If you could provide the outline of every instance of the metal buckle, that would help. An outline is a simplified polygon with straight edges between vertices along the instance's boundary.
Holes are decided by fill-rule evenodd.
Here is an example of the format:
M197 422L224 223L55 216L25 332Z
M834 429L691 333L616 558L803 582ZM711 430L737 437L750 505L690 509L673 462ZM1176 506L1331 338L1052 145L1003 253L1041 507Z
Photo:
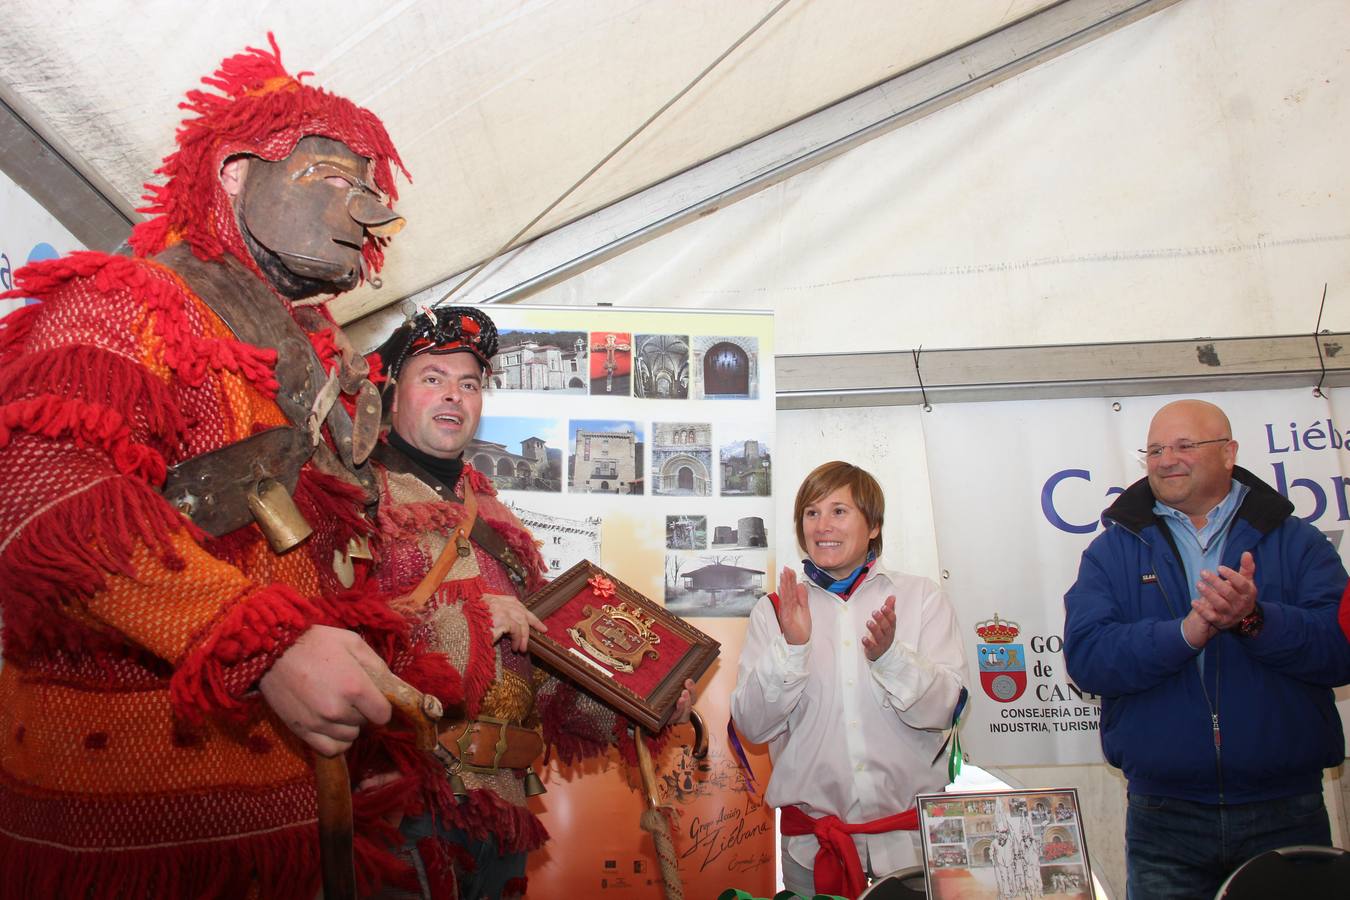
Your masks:
M493 764L487 767L474 765L463 761L469 753L474 736L474 728L466 728L464 733L456 742L460 750L460 757L458 761L462 770L478 774L498 774L501 770L498 765L507 748L507 720L479 715L473 722L485 724L497 725L499 730L499 736L494 748L495 752Z

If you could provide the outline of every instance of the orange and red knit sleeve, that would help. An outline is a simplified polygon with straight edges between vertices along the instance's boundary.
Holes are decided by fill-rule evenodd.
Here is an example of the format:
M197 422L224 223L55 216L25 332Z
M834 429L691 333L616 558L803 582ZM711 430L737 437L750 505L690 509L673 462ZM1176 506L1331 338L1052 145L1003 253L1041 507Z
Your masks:
M19 270L16 294L41 298L0 323L0 610L3 614L5 656L18 661L26 655L114 648L150 652L174 668L174 697L186 713L232 708L268 663L309 625L325 618L311 598L319 589L315 574L300 562L261 567L262 579L205 551L201 534L158 494L169 465L192 454L193 430L212 425L227 435L244 427L223 392L211 403L214 371L267 390L273 361L260 350L204 332L197 303L166 270L148 263L96 253L82 253Z

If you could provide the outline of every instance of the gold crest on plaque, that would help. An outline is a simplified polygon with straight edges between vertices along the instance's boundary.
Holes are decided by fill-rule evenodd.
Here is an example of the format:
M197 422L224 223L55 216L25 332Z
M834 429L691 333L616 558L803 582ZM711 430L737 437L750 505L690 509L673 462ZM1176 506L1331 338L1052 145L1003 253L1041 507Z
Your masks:
M598 609L588 604L582 607L585 618L567 630L570 637L582 650L597 660L620 672L633 673L645 659L658 659L660 655L654 646L660 643L660 637L651 628L652 620L644 615L642 610L621 600L617 605L607 604Z

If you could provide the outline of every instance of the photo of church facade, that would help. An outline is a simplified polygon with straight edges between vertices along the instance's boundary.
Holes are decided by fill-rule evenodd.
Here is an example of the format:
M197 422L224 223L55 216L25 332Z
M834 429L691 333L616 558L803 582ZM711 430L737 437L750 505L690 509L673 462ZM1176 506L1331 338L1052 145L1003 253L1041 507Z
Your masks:
M498 490L539 491L557 493L562 490L562 433L560 423L550 420L516 417L487 416L481 420L476 437L466 448L466 457L475 469L490 477ZM511 446L519 446L519 454L511 450Z
M492 360L493 373L490 382L492 388L504 390L549 391L585 395L587 388L588 339L584 332L567 332L503 331L500 336L499 350Z
M711 456L711 425L707 423L679 423L657 422L652 425L653 432L651 470L652 494L662 496L710 496L713 490Z

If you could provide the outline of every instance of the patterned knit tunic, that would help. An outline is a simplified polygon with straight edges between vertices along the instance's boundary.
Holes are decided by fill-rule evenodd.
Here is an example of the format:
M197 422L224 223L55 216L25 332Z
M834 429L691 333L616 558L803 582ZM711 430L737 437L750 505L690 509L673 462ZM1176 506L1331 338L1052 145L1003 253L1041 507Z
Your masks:
M308 752L261 702L256 680L304 630L315 623L354 627L405 673L452 696L459 679L442 664L413 659L401 620L368 589L342 590L331 569L333 552L365 528L358 491L306 465L294 497L316 532L306 544L284 555L274 554L253 524L213 540L191 525L157 493L168 466L287 422L275 402L274 352L241 343L172 270L150 261L89 252L20 269L17 293L42 299L0 321L0 584L4 661L0 674L0 897L314 897L318 889L315 795ZM375 824L357 844L363 885L397 870L376 845L396 838ZM403 781L358 800L358 817L414 793ZM398 746L384 751L378 764L411 773L418 765Z
M540 723L551 750L567 763L603 753L616 744L628 763L637 764L627 720L537 665L529 655L515 652L506 637L493 642L491 615L484 594L522 595L505 566L475 543L473 555L457 558L441 586L420 609L410 610L427 645L444 655L461 674L468 717L489 716L532 727ZM374 576L386 593L406 594L428 573L464 512L461 503L443 501L433 488L412 472L397 472L377 465L380 488L379 527L382 548ZM456 802L444 777L436 788L442 820L478 839L493 836L503 854L535 849L547 841L547 831L525 804L521 778L509 770L493 775L461 774L470 795L466 802ZM478 500L478 516L501 535L529 573L527 590L541 588L545 566L534 541L512 512L500 502L490 481L466 462L455 495L462 500L464 482L470 483Z

